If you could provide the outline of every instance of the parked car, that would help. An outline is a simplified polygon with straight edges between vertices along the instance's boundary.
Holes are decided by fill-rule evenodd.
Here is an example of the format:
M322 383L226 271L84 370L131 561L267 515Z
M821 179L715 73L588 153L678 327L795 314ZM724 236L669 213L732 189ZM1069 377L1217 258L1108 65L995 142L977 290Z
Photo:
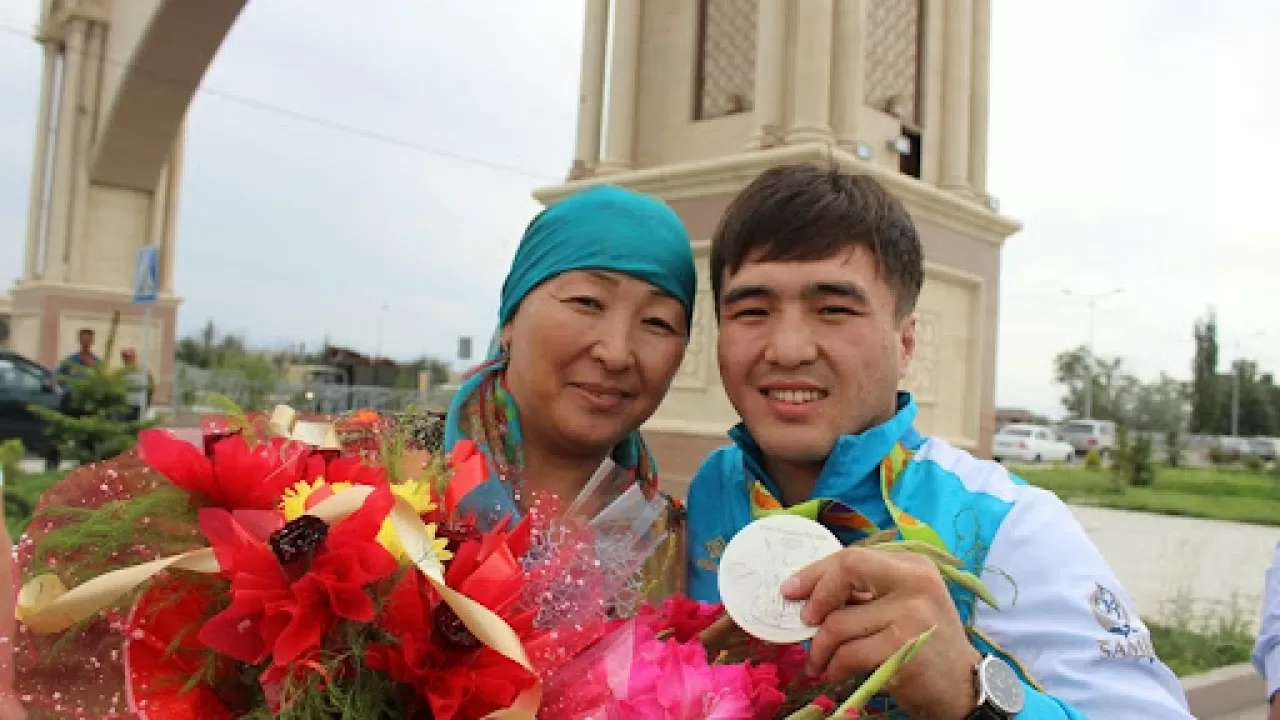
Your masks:
M1264 437L1256 437L1248 440L1248 454L1267 462L1274 462L1280 454L1280 442L1276 438Z
M1061 429L1061 433L1065 441L1072 446L1076 454L1083 455L1095 449L1105 458L1110 454L1114 447L1116 439L1116 426L1113 421L1091 420L1073 420L1064 424Z
M1059 461L1070 462L1075 457L1075 450L1070 444L1056 440L1053 429L1043 426L1024 424L1011 424L1000 429L993 439L993 458L998 462L1009 462L1036 463L1048 461Z
M65 408L65 391L57 384L53 373L39 364L21 355L7 351L0 351L0 441L13 438L20 438L28 452L44 458L50 467L56 468L59 461L58 449L47 435L45 422L28 408L33 404L56 410Z

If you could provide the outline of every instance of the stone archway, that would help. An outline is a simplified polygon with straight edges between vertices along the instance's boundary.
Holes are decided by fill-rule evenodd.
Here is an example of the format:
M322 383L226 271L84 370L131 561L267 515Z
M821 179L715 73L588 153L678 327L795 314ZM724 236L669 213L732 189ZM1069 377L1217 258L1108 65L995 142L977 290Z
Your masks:
M11 292L12 333L9 344L17 351L50 366L74 347L76 331L84 326L104 331L114 311L122 314L117 344L141 345L144 310L131 302L135 253L147 244L160 248L159 297L153 309L150 365L159 379L170 377L178 299L172 286L185 114L205 72L247 0L44 0L36 38L44 53L25 253L20 279Z

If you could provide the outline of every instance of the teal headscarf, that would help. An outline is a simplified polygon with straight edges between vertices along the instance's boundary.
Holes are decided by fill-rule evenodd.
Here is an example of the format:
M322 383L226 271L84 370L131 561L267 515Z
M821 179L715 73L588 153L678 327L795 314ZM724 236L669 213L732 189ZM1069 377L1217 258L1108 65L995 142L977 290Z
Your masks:
M612 185L600 185L579 192L543 210L527 227L502 288L498 322L485 363L461 384L451 403L446 424L444 447L449 448L468 435L463 430L467 403L473 394L486 386L486 380L502 372L507 363L499 343L500 334L529 293L548 280L568 271L593 269L618 272L644 280L678 300L684 308L687 327L691 327L697 284L691 243L681 220L669 206L653 197ZM508 489L501 486L491 466L491 481L474 490L467 506L517 512ZM633 433L622 449L621 463L634 466L638 459L635 451L643 447L638 433ZM520 442L519 420L513 402L505 411L508 436L516 443ZM473 438L491 459L503 449L484 447L482 438Z

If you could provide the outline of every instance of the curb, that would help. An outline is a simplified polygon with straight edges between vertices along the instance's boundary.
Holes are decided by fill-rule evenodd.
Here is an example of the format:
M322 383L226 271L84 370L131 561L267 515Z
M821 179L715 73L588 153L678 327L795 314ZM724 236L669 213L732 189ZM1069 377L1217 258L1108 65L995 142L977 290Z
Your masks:
M1265 702L1266 696L1265 684L1252 665L1246 663L1224 667L1205 673L1184 678L1182 683L1192 715L1199 718L1209 718L1247 710Z

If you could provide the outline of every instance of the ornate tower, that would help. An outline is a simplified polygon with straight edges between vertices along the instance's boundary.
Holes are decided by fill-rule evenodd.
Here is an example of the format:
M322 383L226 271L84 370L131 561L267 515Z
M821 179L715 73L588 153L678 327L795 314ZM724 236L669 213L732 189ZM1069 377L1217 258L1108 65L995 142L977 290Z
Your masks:
M927 276L919 307L919 349L906 385L919 399L921 429L979 453L987 453L992 432L1000 247L1020 226L1002 215L986 188L990 0L587 0L579 123L575 156L566 184L538 191L537 197L548 204L585 185L606 180L660 196L674 207L691 231L702 277L692 340L670 395L646 428L666 475L688 478L709 449L725 443L724 431L738 419L720 386L714 350L715 326L706 261L709 237L731 197L760 171L780 163L834 161L850 171L874 175L904 201L918 225L926 250Z

